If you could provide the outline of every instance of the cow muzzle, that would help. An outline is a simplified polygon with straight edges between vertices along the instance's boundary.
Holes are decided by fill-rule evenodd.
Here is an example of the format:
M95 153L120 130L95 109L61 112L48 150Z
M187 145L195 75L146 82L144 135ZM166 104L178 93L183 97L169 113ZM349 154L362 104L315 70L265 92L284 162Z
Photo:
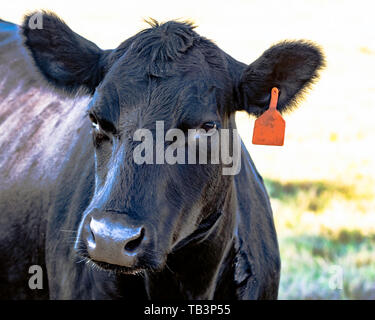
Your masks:
M111 213L97 214L99 213L86 216L82 227L80 237L86 245L87 253L90 258L95 261L102 262L114 265L132 268L136 263L138 257L143 251L146 238L146 232L144 226L139 226L129 225L124 222L124 215L115 213Z

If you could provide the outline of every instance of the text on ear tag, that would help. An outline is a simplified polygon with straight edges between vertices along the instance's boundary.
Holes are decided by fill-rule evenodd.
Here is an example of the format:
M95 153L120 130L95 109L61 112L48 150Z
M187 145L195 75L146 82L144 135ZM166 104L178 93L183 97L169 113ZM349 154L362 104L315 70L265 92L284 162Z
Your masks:
M259 145L270 145L281 146L284 144L285 128L285 121L277 110L276 108L278 99L279 91L275 86L271 91L271 99L270 104L268 110L263 113L255 122L254 126L252 143Z

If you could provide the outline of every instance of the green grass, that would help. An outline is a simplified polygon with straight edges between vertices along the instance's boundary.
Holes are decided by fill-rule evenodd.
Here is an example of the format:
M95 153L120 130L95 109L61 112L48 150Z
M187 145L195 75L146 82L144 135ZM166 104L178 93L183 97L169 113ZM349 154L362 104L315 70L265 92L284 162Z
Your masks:
M322 181L314 182L291 182L283 183L265 178L266 187L270 193L279 240L282 263L282 267L279 296L280 299L375 299L375 233L372 229L359 228L361 220L372 212L362 212L356 207L361 207L364 202L372 203L373 199L370 195L357 192L355 188ZM340 222L339 226L325 225L325 221L330 221L331 206L334 201L343 202L350 212L342 212L344 225ZM332 282L337 271L342 272L342 288L332 288Z
M359 231L349 232L342 229L337 237L333 237L320 235L308 235L280 238L280 245L282 261L282 272L279 299L375 299L375 257L373 248L375 247L375 235L364 237ZM342 288L334 289L329 285L333 275L336 271L337 266L341 268L342 272Z

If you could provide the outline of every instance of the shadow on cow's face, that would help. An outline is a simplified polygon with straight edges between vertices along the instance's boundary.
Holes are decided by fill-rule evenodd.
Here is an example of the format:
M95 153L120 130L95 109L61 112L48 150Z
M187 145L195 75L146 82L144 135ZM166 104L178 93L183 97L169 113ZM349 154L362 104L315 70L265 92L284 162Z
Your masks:
M164 160L164 148L175 141L157 143L158 123L162 123L161 136L171 128L179 129L186 141L178 146L176 151L184 149L187 158L190 150L189 129L204 129L193 138L201 141L212 128L233 129L234 123L229 120L235 111L244 110L254 115L261 115L267 108L272 87L277 87L280 91L278 110L282 111L295 104L301 92L317 78L317 72L325 62L321 53L314 44L305 41L283 42L270 48L259 58L248 66L235 60L221 50L213 43L197 34L191 24L171 21L160 25L156 23L123 43L117 49L103 51L94 44L76 34L54 14L43 13L43 29L34 29L30 27L31 14L26 17L22 29L26 46L40 71L52 85L69 93L80 94L84 91L94 96L87 112L93 127L93 134L95 165L95 191L90 203L83 214L76 243L77 251L105 268L120 270L124 272L135 272L145 269L162 269L169 253L179 250L200 230L200 226L213 224L223 211L226 194L231 190L232 176L223 174L223 164L193 164L186 160L185 164L157 163L161 153ZM145 151L145 163L136 162L134 154L141 143L152 147L152 152ZM152 137L151 143L136 138L138 129L146 129ZM206 147L207 153L218 147L209 142Z

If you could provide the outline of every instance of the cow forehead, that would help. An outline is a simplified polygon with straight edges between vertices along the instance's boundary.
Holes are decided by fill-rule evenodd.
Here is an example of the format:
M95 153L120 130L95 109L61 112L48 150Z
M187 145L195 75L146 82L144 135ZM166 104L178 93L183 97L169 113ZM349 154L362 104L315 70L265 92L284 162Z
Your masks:
M174 127L180 120L188 120L192 124L199 120L205 114L215 114L217 109L217 96L220 89L215 81L209 81L200 77L193 79L164 79L156 83L144 82L140 85L131 81L124 81L120 87L115 84L110 82L94 95L91 105L96 115L118 125L120 122L124 125L129 122L140 121L143 125L152 126L156 120L162 120Z
M181 84L200 83L206 83L207 87L212 86L223 87L229 75L227 68L226 62L218 48L215 57L211 51L210 56L206 58L204 50L198 47L190 50L182 54L173 60L161 61L163 60L153 58L152 56L140 57L134 52L126 52L114 63L110 66L106 75L102 83L99 87L100 92L103 87L110 86L116 86L118 92L121 93L127 90L148 87L150 90L156 88L155 83L162 87L176 85L180 87Z
M161 112L165 116L172 115L177 116L187 112L192 116L194 116L195 107L200 107L201 112L216 107L216 100L227 84L217 77L213 77L207 70L186 73L184 72L176 73L172 76L162 77L151 77L145 74L128 72L126 68L114 72L107 77L101 86L97 89L91 104L95 109L97 115L103 114L110 115L113 120L121 116L121 114L130 112L135 110L139 110L144 114L153 115L156 119Z

